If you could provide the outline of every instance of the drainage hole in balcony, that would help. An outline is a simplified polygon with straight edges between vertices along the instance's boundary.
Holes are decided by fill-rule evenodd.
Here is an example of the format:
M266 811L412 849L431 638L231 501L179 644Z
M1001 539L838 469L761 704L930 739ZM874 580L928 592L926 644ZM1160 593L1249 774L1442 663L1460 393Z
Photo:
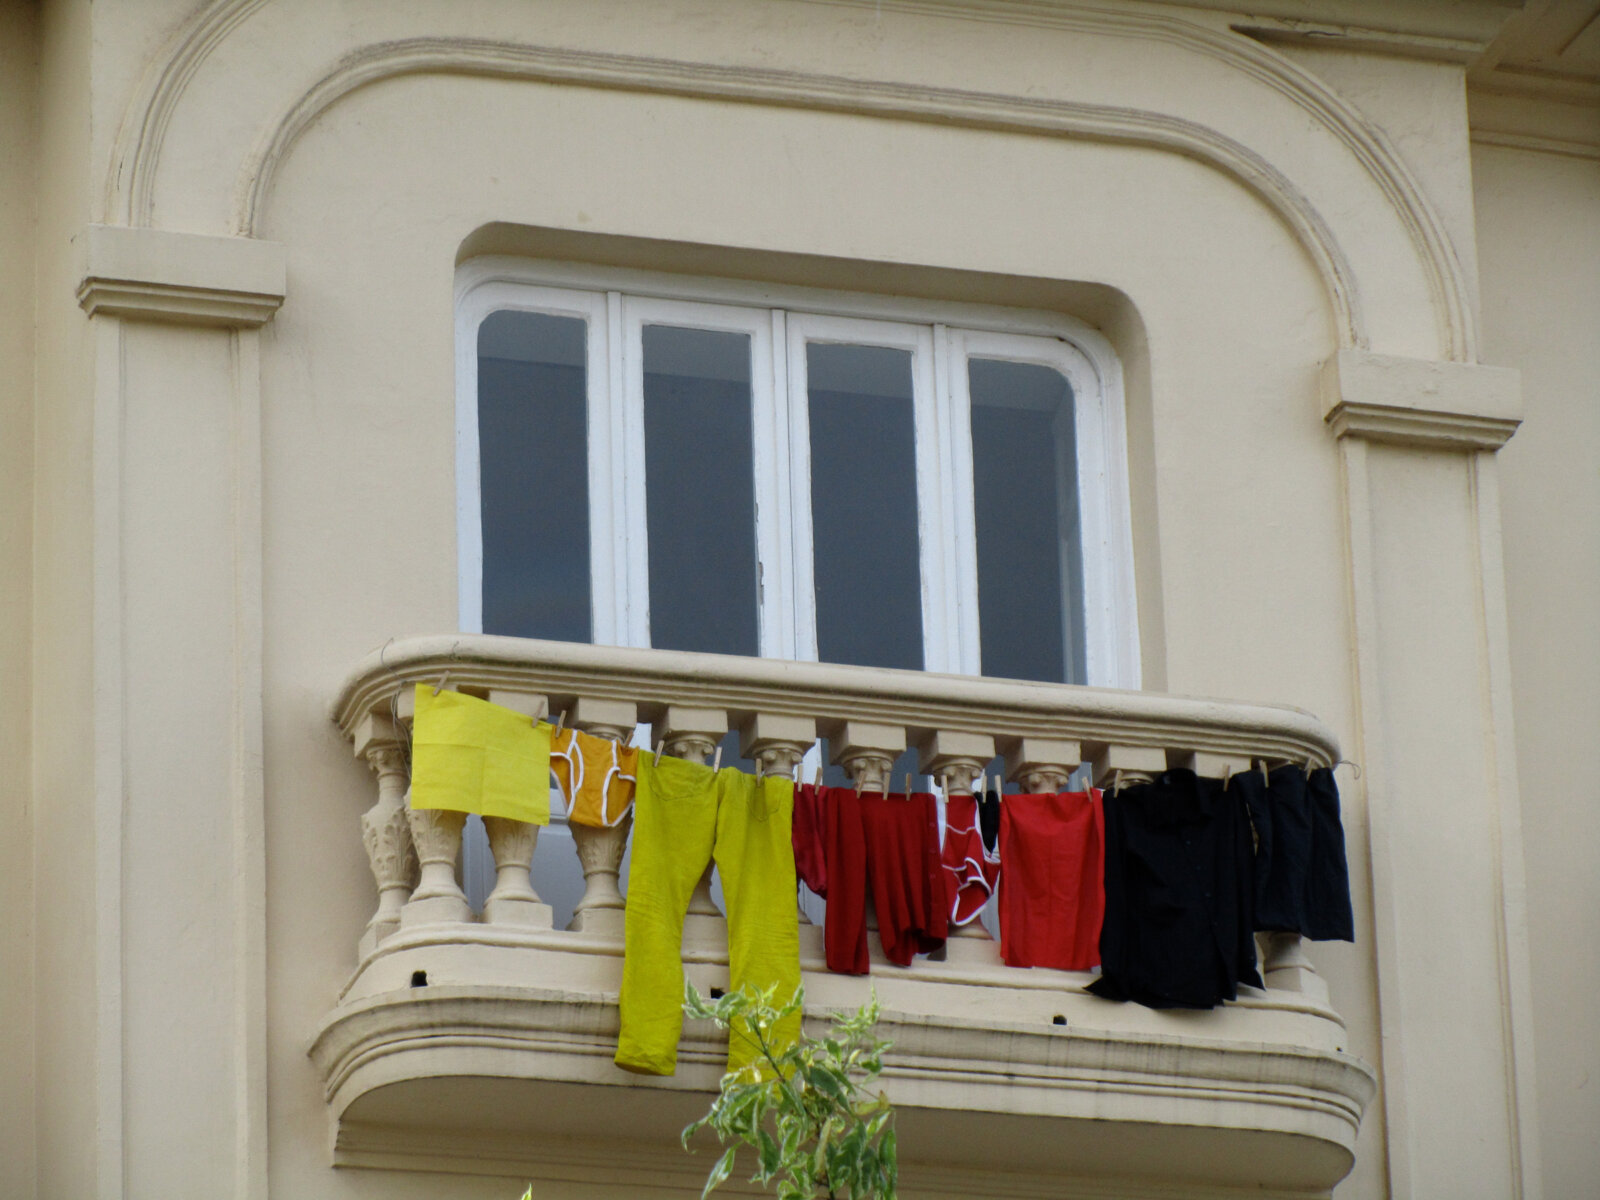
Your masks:
M725 994L725 990L718 987L712 987L710 990L710 998L713 1000L717 1000L723 998Z
M1068 1023L1066 1017L1061 1014L1057 1014L1052 1017L1052 1024L1058 1026L1066 1026Z
M411 987L415 988L426 987L428 984L427 973L423 970L417 970L412 973L411 980Z

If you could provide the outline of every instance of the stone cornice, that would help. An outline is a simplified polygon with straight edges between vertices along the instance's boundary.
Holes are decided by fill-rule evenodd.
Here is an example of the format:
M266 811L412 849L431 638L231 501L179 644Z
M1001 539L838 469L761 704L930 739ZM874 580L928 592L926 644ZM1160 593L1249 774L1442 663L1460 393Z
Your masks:
M150 229L91 225L80 236L84 267L76 295L87 314L221 326L256 327L272 319L284 298L286 283L286 251L281 245L256 239L206 236Z
M1497 450L1513 435L1522 419L1520 374L1512 369L1473 364L1438 362L1379 355L1353 350L1341 350L1324 364L1322 375L1324 418L1337 437L1360 437L1372 441L1454 450Z

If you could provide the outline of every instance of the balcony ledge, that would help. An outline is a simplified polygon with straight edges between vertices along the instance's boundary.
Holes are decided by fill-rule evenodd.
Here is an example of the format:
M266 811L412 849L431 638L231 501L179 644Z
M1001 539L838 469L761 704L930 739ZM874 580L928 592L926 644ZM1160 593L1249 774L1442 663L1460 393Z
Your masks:
M1370 1068L1344 1052L1344 1026L1332 1012L1293 993L1259 990L1212 1012L1160 1012L1101 1000L1081 991L1090 976L969 961L880 968L870 981L821 971L820 929L803 928L808 1023L854 1006L875 986L884 1010L879 1031L893 1043L883 1084L897 1106L904 1160L929 1171L933 1191L964 1171L1005 1172L1016 1195L1046 1194L1051 1177L1147 1175L1162 1162L1188 1182L1312 1191L1330 1188L1350 1170L1360 1117L1376 1086ZM625 1141L604 1134L606 1169L675 1174L700 1160L660 1154L705 1106L721 1074L726 1044L709 1025L687 1023L676 1077L634 1077L613 1066L622 947L615 940L557 931L498 932L459 923L402 931L369 957L310 1047L330 1102L334 1161L341 1165L519 1175L591 1169L596 1131L628 1130ZM685 954L689 975L703 990L726 983L725 959L709 929ZM993 943L972 943L965 958L993 955ZM427 986L410 986L416 971L426 972Z

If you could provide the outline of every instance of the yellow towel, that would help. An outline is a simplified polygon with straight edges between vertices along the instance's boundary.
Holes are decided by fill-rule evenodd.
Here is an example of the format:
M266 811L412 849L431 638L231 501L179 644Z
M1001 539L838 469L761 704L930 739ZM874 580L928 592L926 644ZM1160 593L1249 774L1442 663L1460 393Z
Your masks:
M527 715L454 691L442 691L435 695L431 684L415 685L415 712L412 745L411 808L462 811L546 826L550 815L550 725L534 723Z

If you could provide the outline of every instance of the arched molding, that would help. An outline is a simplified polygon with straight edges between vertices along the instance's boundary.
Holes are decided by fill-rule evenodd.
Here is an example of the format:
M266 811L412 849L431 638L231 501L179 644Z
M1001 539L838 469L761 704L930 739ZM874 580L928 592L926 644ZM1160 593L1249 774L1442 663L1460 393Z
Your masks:
M1168 112L793 71L538 46L502 40L423 36L369 43L348 53L280 111L242 167L237 183L233 232L252 236L285 155L316 118L349 93L382 80L421 74L475 75L813 109L1004 131L1145 146L1187 156L1234 178L1278 213L1315 264L1328 292L1342 346L1367 348L1370 338L1352 259L1310 196L1263 154L1212 127ZM1374 184L1411 244L1433 300L1440 358L1473 361L1477 355L1468 277L1433 206L1385 135L1315 76L1265 46L1229 31L1161 14L1089 8L1054 11L1016 3L983 6L983 18L1156 42L1208 57L1285 97L1342 144ZM218 0L194 15L147 74L117 138L105 207L112 223L151 225L167 129L199 67L267 0ZM959 16L970 3L932 4L903 0L895 8Z
M117 133L104 203L105 223L144 226L152 224L155 183L167 129L186 88L204 62L241 24L268 0L215 0L199 9L172 38L164 54L151 63Z

